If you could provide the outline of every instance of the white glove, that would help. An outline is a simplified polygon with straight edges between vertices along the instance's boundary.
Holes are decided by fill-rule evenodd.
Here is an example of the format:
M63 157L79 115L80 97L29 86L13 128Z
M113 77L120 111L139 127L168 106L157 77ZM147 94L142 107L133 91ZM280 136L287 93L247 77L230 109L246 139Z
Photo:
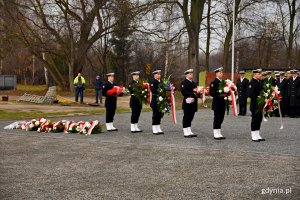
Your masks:
M193 103L195 100L194 98L190 97L186 99L186 103L189 104Z

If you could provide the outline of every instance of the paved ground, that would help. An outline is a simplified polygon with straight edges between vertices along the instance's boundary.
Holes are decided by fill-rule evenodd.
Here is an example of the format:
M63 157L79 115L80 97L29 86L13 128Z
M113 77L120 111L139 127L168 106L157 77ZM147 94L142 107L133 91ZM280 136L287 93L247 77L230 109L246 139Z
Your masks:
M212 136L212 112L208 110L200 110L197 114L193 124L193 131L198 134L198 138L186 139L182 137L181 124L173 125L167 115L163 120L163 127L165 135L155 136L151 134L151 113L142 113L140 126L145 131L140 134L129 134L129 114L125 113L116 115L115 126L121 130L119 132L99 134L88 137L82 135L46 134L30 133L18 130L10 131L1 128L10 122L0 122L0 199L300 199L300 131L300 119L284 119L285 129L280 131L279 118L272 118L262 125L262 135L268 141L257 143L251 142L249 129L250 123L250 116L238 117L226 116L223 128L223 135L228 138L223 141L213 141ZM104 116L79 117L80 120L96 119L104 120ZM179 122L183 119L179 110L178 117Z

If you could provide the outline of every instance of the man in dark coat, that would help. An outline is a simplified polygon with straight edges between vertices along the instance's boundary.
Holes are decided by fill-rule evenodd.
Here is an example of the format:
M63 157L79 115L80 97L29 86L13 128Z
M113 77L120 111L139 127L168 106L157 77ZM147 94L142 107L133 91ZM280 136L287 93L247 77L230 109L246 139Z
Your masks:
M114 83L114 73L109 73L107 74L106 74L108 81L104 83L102 93L106 98L105 100L106 114L106 125L107 131L111 132L112 131L118 131L118 129L113 126L113 122L116 108L117 108L117 95L114 93L109 92L114 88L115 84Z
M225 139L221 133L221 126L223 122L225 113L225 101L223 96L220 96L219 90L219 86L222 80L223 74L223 69L222 67L215 70L214 71L216 76L215 80L210 83L210 92L209 90L210 96L214 97L213 98L212 105L212 110L214 111L213 130L214 135L214 139L219 140Z
M153 81L150 84L151 91L152 93L152 97L150 107L151 107L153 111L152 120L152 124L153 134L156 135L164 134L164 133L161 128L161 119L163 115L163 113L159 111L158 100L158 90L162 82L161 79L161 70L156 70L152 72L152 73L154 77Z
M275 87L276 85L276 79L272 77L272 71L266 71L266 77L265 82L267 82L273 86Z
M282 97L280 102L280 106L282 117L286 117L285 116L287 112L288 103L288 88L289 86L288 81L289 83L288 79L285 78L285 72L281 72L279 73L280 77L278 81L277 80L277 85L278 89L280 92L281 97ZM279 113L276 115L279 116Z
M239 114L237 115L244 116L245 116L247 112L247 88L249 81L246 77L245 79L245 70L244 72L243 70L239 72L240 77L237 81L238 100L239 106Z
M93 84L94 86L95 92L96 102L94 103L98 104L100 98L100 104L102 104L102 94L103 82L101 80L99 74L98 76L97 74L96 79Z
M251 129L251 133L252 141L256 142L265 141L260 135L260 130L262 119L263 119L262 112L261 110L258 110L258 97L263 88L263 84L261 80L260 82L261 74L262 69L255 69L257 70L253 70L253 77L249 83L248 86L247 94L250 99L251 99L250 108L251 113L252 111Z
M134 91L134 86L139 83L139 78L140 72L138 71L136 71L131 73L132 77L133 80L129 83L129 90L131 95L130 102L130 107L132 111L131 120L131 133L136 133L141 132L143 131L139 129L138 124L138 123L142 108L142 102L140 102L138 98L135 96Z
M290 117L293 118L298 118L300 115L300 78L297 73L299 71L295 70L291 70L290 73L291 71L292 76L289 81L289 87L288 91L290 110Z
M196 94L196 91L197 85L193 80L193 69L189 69L184 72L184 73L186 77L181 83L181 92L183 96L183 100L182 107L184 113L183 120L183 127L184 137L186 138L197 137L197 135L192 132L191 129L191 124L193 120L195 113L198 109L198 98Z

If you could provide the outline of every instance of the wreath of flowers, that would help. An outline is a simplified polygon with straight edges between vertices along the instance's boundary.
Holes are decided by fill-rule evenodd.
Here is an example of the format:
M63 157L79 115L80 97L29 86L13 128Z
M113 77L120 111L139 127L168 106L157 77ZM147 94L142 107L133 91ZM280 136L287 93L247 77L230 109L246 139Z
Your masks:
M138 83L132 85L133 89L133 92L136 98L139 100L141 104L143 104L147 105L149 102L149 94L150 96L149 91L150 93L149 88L149 83L147 83L143 81L138 81Z
M264 82L263 88L260 94L260 96L258 96L258 107L257 112L263 112L263 114L265 118L269 118L272 112L274 112L274 110L278 109L278 104L281 98L280 91L279 91L277 86L275 87L274 87L268 82Z
M158 92L157 101L158 107L160 112L163 113L162 117L166 114L170 114L170 112L172 108L172 100L171 93L174 92L175 88L173 84L169 81L170 77L166 79L163 79L161 84L159 85Z
M229 113L229 109L230 105L235 104L234 100L237 98L237 88L236 86L231 80L227 79L226 80L222 80L219 86L219 92L220 96L224 98L225 102L226 109L227 113L227 116ZM233 99L234 97L235 99Z

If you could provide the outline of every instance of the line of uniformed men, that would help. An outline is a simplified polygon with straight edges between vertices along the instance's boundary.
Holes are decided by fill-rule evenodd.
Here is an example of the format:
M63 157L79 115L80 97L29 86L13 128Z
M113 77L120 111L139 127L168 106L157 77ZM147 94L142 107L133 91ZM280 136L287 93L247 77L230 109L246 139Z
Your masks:
M298 113L300 106L300 80L299 75L295 69L290 71L291 77L285 81L283 73L280 73L279 79L274 81L269 77L262 79L262 69L257 69L253 71L253 79L250 81L244 77L245 72L240 70L240 78L237 83L240 111L239 115L246 115L247 109L247 98L251 98L250 109L252 113L251 128L251 137L254 142L264 141L260 134L260 128L262 120L262 112L257 112L257 108L258 104L257 99L263 87L263 81L269 81L271 84L278 85L279 89L284 97L290 97L281 102L283 108L289 102L295 112L293 113ZM181 92L183 96L182 108L184 113L182 121L183 129L183 134L185 138L197 137L198 136L191 131L191 126L194 116L198 109L198 100L199 96L196 92L197 85L193 80L193 70L189 69L184 72L186 77L181 83ZM221 133L221 128L225 114L225 100L219 92L219 86L223 77L223 68L219 68L214 70L216 77L211 83L209 94L213 97L212 104L212 110L214 111L213 128L213 135L215 140L222 140L226 138ZM152 96L150 105L153 111L152 118L152 130L154 135L159 135L164 134L161 128L161 120L163 113L160 112L157 102L158 100L158 90L162 83L161 78L161 70L156 70L152 72L154 78L150 85ZM105 102L106 112L106 125L107 131L117 131L118 129L113 126L113 121L117 103L117 97L115 94L109 95L109 91L115 86L114 81L114 73L107 74L108 80L103 86L103 94L106 98ZM130 106L132 111L131 120L131 132L134 133L143 132L138 126L138 123L142 108L142 104L134 94L133 90L134 84L138 84L140 71L136 71L131 73L133 79L129 85L129 90L131 95L130 102ZM288 80L288 86L285 86L285 84Z

